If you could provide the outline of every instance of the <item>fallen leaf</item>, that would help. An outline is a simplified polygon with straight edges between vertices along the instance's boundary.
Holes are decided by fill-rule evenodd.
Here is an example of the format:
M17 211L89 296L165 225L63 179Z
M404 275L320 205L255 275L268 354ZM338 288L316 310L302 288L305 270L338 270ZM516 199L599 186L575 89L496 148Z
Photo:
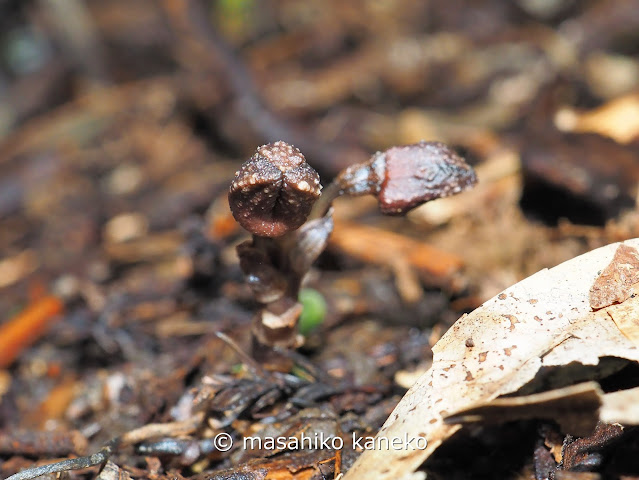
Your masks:
M335 228L329 240L329 245L346 254L367 262L389 266L392 270L397 270L398 262L403 262L432 281L443 284L450 284L454 274L463 268L463 259L457 255L452 254L402 235L378 228L354 224L342 221L336 223Z
M600 456L597 451L618 441L624 432L624 427L618 424L613 424L599 423L594 431L586 437L576 438L568 438L564 440L562 456L562 470L567 471L572 471L589 470L593 464L600 463Z
M344 479L396 479L410 475L447 439L462 427L458 424L447 424L443 418L478 404L489 402L500 396L518 391L535 378L543 367L563 367L575 364L601 366L600 359L607 357L639 362L639 349L617 327L605 310L592 311L590 304L590 287L598 276L612 261L619 244L611 244L575 258L549 270L545 269L507 289L468 315L462 316L434 346L432 367L407 393L378 433L378 437L425 438L429 441L426 449L365 450L347 474ZM624 242L627 247L639 247L639 238Z
M557 421L563 432L576 436L585 436L591 434L599 420L599 409L602 403L603 394L597 382L588 382L530 395L501 398L465 409L445 418L445 422L449 424L459 423L463 424L476 423L492 424L524 419L541 418Z
M623 303L618 305L613 305L605 309L608 314L613 320L621 332L631 341L636 345L639 346L639 319L635 312L639 311L639 297L636 287L635 289L634 296Z
M600 413L600 418L602 422L611 423L618 423L626 425L639 425L639 387L606 394L603 397L603 404Z

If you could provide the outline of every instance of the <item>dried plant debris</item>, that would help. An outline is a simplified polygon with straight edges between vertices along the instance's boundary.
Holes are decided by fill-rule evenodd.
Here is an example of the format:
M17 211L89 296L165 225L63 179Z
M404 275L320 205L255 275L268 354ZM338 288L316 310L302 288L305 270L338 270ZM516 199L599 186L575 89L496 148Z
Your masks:
M632 297L619 304L615 304L605 308L606 313L608 314L615 323L618 329L632 342L639 347L639 318L634 314L639 305L639 297L636 285L631 296Z
M571 260L549 270L544 270L504 291L470 314L461 317L433 348L433 366L408 392L377 435L388 437L407 435L411 437L425 436L429 442L426 450L393 451L365 451L345 478L400 478L411 473L448 438L462 427L458 424L449 424L443 419L479 404L492 401L499 396L515 392L533 380L541 371L559 370L573 363L604 367L603 357L614 357L634 362L639 361L639 349L623 335L604 311L591 311L589 299L590 286L597 273L610 263L620 244L612 244ZM625 246L635 249L639 240L626 241ZM574 383L573 377L559 378L554 381Z
M579 439L567 438L564 442L564 446L562 450L562 462L561 466L566 470L580 471L592 469L600 464L602 460L602 455L597 451L619 439L625 429L619 424L607 424L599 423L592 434Z
M88 442L84 435L78 431L35 432L30 430L10 431L5 429L0 436L0 454L18 454L32 456L65 456L71 454L77 454L81 455L85 454L87 450Z
M636 148L626 145L617 144L614 140L594 134L560 133L552 130L531 134L521 153L521 158L525 183L522 201L522 206L550 223L556 223L563 217L580 224L604 225L606 221L635 206L639 176L639 166ZM543 135L545 140L542 144L538 142L538 135ZM608 158L616 158L612 168Z
M600 413L600 417L603 422L610 423L618 423L626 425L639 425L639 388L630 388L632 389L623 390L606 394L603 398L603 404Z
M569 131L598 133L612 138L622 144L630 143L634 140L639 138L639 94L633 92L614 99L593 110L582 112L577 112L571 109L565 109L558 111L555 117L555 123L560 130Z
M111 461L107 461L99 474L96 478L96 480L130 480L131 478L130 474L125 470L122 469L115 464Z

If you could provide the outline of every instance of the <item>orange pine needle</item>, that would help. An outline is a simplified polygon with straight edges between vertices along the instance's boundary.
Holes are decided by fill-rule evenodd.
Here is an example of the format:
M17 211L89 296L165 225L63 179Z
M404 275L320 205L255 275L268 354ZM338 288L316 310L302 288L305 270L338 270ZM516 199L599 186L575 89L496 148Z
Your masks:
M64 308L63 302L58 298L51 296L46 296L36 301L30 306L4 324L0 326L0 368L8 367L24 349L33 343L45 333L50 325L53 318L61 313Z

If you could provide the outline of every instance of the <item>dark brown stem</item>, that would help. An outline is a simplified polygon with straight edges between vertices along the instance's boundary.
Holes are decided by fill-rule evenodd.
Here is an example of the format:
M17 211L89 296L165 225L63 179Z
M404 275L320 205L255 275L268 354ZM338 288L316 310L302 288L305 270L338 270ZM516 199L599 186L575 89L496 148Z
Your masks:
M334 200L343 194L343 190L337 180L335 180L324 189L323 189L321 197L315 203L309 215L309 221L321 218L326 214L331 207Z
M295 271L292 266L289 255L295 242L295 234L291 233L282 237L274 238L254 237L254 245L269 252L275 267L283 276L286 280L286 286L282 296L270 302L266 303L256 316L254 328L254 333L258 342L270 347L277 346L285 348L294 348L300 345L300 340L297 328L297 321L303 307L297 301L303 275Z
M380 186L384 173L384 164L380 156L382 154L376 154L367 161L352 165L340 172L330 185L322 191L322 195L313 207L309 219L317 219L323 217L327 213L335 199L343 195L350 195L354 196L367 195L376 195L379 191Z

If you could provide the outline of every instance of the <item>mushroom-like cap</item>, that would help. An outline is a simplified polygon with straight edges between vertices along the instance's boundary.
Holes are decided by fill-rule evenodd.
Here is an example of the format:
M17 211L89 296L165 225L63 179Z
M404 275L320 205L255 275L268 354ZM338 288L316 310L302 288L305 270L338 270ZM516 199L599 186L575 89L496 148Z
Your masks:
M252 234L265 237L277 237L300 227L306 220L314 203L320 195L321 189L319 174L306 163L305 157L297 148L282 141L277 142L259 147L253 157L243 164L236 174L230 188L229 197L229 204L234 217L238 223Z
M377 195L381 212L390 215L403 215L412 209L430 200L453 195L472 187L476 184L477 180L474 170L448 146L439 142L427 142L423 141L412 145L393 147L372 157L371 165L376 167L377 175L382 179Z

